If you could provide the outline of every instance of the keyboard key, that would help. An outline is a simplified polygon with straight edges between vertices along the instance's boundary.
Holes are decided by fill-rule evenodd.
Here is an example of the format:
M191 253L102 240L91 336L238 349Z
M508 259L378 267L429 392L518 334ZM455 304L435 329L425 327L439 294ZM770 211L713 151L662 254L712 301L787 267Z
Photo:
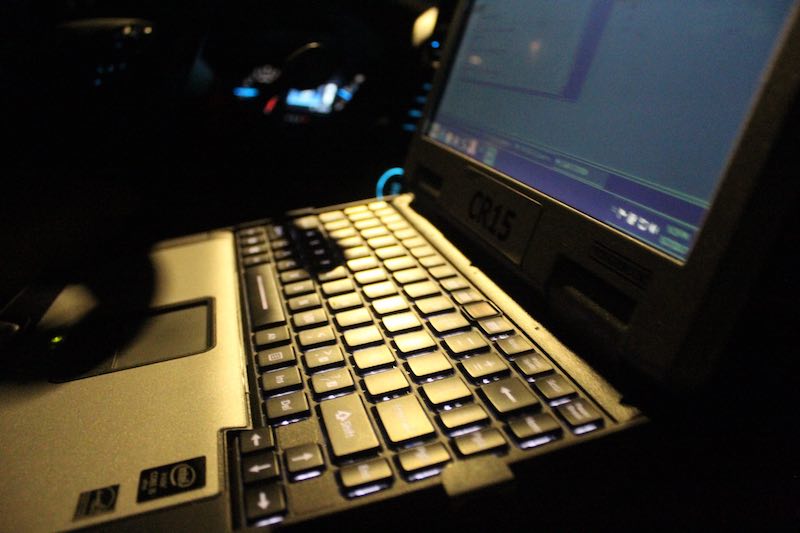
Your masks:
M300 373L296 367L290 367L283 369L264 373L261 377L262 388L267 395L275 394L298 388L302 385L302 381Z
M379 398L383 396L403 392L409 390L409 384L403 372L396 368L368 375L364 379L364 385L368 393L374 398Z
M487 336L494 336L513 332L513 326L509 321L502 317L494 317L485 319L479 321L478 324L479 329Z
M393 236L389 235L381 235L383 236L374 237L367 240L367 243L369 247L375 250L386 247L396 246L397 242Z
M288 329L286 326L280 326L256 332L254 335L254 343L257 349L288 343L290 337Z
M535 381L535 385L538 391L544 396L547 401L552 401L572 396L576 394L575 388L562 376L558 374L553 375L540 378Z
M406 224L404 219L399 215L399 214L396 213L392 214L381 217L384 223L388 224L401 223Z
M411 238L419 235L414 229L406 227L408 228L401 229L394 231L394 234L397 239L403 240Z
M294 350L292 346L284 346L282 347L260 352L257 355L257 362L259 367L263 369L277 368L277 367L295 364L296 360Z
M482 300L483 299L482 295L473 289L468 289L455 292L452 295L458 304L462 305L473 302Z
M511 432L517 440L521 441L534 439L549 435L558 435L562 433L562 428L552 416L546 413L538 413L523 416L509 421L509 428Z
M330 211L322 213L318 215L321 222L324 223L332 222L332 221L344 219L345 217L344 213L338 209L334 211Z
M251 324L254 329L258 329L279 324L285 323L285 318L273 271L270 264L247 268L245 273L248 305L250 312Z
M365 246L358 246L343 250L342 254L346 260L351 260L348 261L348 265L354 260L359 259L363 259L370 258L370 253L369 249Z
M248 454L268 450L274 448L275 444L274 436L270 427L266 427L242 432L239 437L240 445L240 450L242 454Z
M368 208L373 211L377 214L375 215L382 216L388 213L381 214L380 211L384 210L395 211L384 201L380 200L378 201L371 202L368 204Z
M359 272L354 275L355 280L361 285L366 285L379 282L384 281L388 279L386 272L381 268L376 268L372 269L366 270Z
M269 254L259 254L261 255L250 256L242 259L242 264L246 267L250 267L264 264L269 262Z
M474 302L464 306L464 310L471 319L478 320L499 314L493 305L485 301L478 302Z
M520 354L530 352L534 350L534 345L527 339L519 335L514 335L497 341L497 346L501 353L506 356L509 357Z
M248 237L256 235L260 235L263 234L264 230L262 226L255 226L253 227L245 228L238 231L238 236L243 237Z
M279 483L272 483L270 484L246 488L244 493L245 509L246 516L249 521L254 521L263 519L272 516L286 512L286 502L283 490Z
M343 210L345 214L349 216L357 213L366 212L368 211L368 207L365 205L355 205L357 206L352 206L348 207ZM370 216L372 215L367 215Z
M482 406L475 404L471 404L440 412L439 417L443 427L450 431L452 431L473 426L487 424L490 420L488 415Z
M478 380L496 376L503 374L508 373L509 369L504 360L494 353L487 353L489 354L476 355L463 360L461 364L464 371L471 379Z
M356 464L352 464L342 467L340 474L341 483L345 489L354 489L360 486L377 484L382 485L391 482L393 475L388 462L382 458L377 458L369 461Z
M358 236L358 232L352 227L347 226L337 229L328 233L329 238L337 241L354 236Z
M463 382L459 377L452 377L424 384L422 389L427 399L435 406L440 406L462 401L466 400L471 398L471 391Z
M336 370L326 371L313 375L311 379L311 385L314 393L320 396L345 391L354 388L354 382L351 374L349 370L345 368L341 368Z
M591 424L599 427L603 422L602 416L598 410L587 401L579 398L568 403L556 407L556 411L567 423L571 428L576 429Z
M441 266L436 266L429 269L431 276L438 280L444 279L450 277L456 276L457 272L454 268L449 265L439 265Z
M284 288L284 294L289 298L309 293L314 292L314 285L313 281L309 280L305 280L303 281L297 282L285 285Z
M325 223L323 227L330 232L349 227L350 223L348 220L342 219L334 221Z
M398 462L402 471L407 475L415 472L428 470L450 461L450 454L442 443L434 443L408 449L398 454Z
M290 310L294 312L320 307L321 303L320 297L315 293L306 295L294 297L287 300L287 304Z
M294 477L301 473L313 470L318 470L324 467L324 460L319 445L312 443L302 445L289 448L284 451L285 462L287 471L290 476Z
M439 296L438 297L428 298L415 301L415 305L423 316L429 316L435 314L453 310L454 307L451 301L447 297Z
M519 411L518 410L539 408L539 400L524 383L519 379L515 377L511 377L485 385L481 389L489 404L499 413L503 415Z
M388 332L393 334L420 328L421 324L418 318L413 313L407 312L386 316L381 321L383 326Z
M407 255L405 249L400 246L392 246L380 248L375 251L375 254L382 260L386 260L399 257Z
M394 272L393 276L396 282L402 285L427 280L427 276L424 270L418 267Z
M339 328L344 329L360 326L367 324L372 324L372 316L368 310L362 307L352 310L343 312L336 314L334 318L336 323Z
M376 218L367 218L369 219L359 220L354 223L354 227L359 230L363 230L369 228L378 226L382 223Z
M381 367L395 364L396 361L390 349L386 345L382 345L357 351L353 354L353 359L356 367L359 372L364 372L376 369Z
M335 341L336 337L333 329L329 326L323 326L299 332L298 341L301 347L305 349L325 344L329 344Z
M443 288L449 292L458 291L463 289L467 289L470 285L462 278L458 277L454 277L441 280L440 282Z
M411 268L416 267L416 263L409 256L404 256L385 260L384 265L389 271L393 272L397 271Z
M349 269L353 272L358 272L364 270L372 269L381 266L377 259L371 256L367 257L363 257L347 261L347 265Z
M413 377L417 379L421 379L453 371L452 366L448 358L444 356L441 352L435 352L407 358L407 365Z
M433 338L425 331L419 331L410 333L401 334L394 337L394 343L398 351L402 355L408 355L416 352L432 350L438 347Z
M435 250L430 246L426 245L424 246L420 246L408 249L413 256L417 258L421 258L435 254Z
M434 434L434 428L416 397L412 394L403 397L379 403L376 408L379 419L385 430L389 440L393 445L417 439L428 437Z
M297 391L285 395L273 397L266 400L266 408L267 416L272 422L284 419L304 416L309 413L309 406L305 392L301 391Z
M377 226L360 231L362 238L369 240L377 237L386 236L390 235L390 233L385 227L381 226Z
M377 315L381 316L403 311L408 310L409 306L406 300L401 296L392 296L385 298L379 299L372 302L373 309Z
M474 331L469 332L461 333L450 336L443 339L444 344L449 351L457 357L469 354L489 350L489 343L478 333Z
M353 222L357 223L363 221L372 221L376 220L372 214L368 212L362 212L353 214L347 216ZM366 226L369 227L371 226Z
M322 284L321 289L323 294L328 297L350 292L352 292L355 288L351 280L346 278L327 282Z
M303 269L294 269L296 270L283 271L280 275L281 282L284 284L291 283L304 280L309 279L309 275L307 271Z
M273 252L273 256L276 261L279 260L288 259L286 258L291 258L293 254L292 250L288 249L285 249L281 250L276 250Z
M326 282L344 278L347 276L347 271L344 266L337 266L335 268L321 272L317 273L317 278L319 282Z
M445 261L441 256L437 255L431 255L426 257L420 258L420 264L425 267L430 269L430 268L446 264Z
M334 312L341 311L364 305L361 298L356 292L337 296L328 299L328 305Z
M324 310L320 308L295 314L292 318L292 321L295 329L302 329L327 323L327 316Z
M268 253L269 247L264 244L254 245L245 247L241 249L241 253L243 257L248 257L264 255Z
M386 281L363 286L363 292L370 300L386 297L397 293L396 287L389 281Z
M247 456L242 459L242 477L245 484L274 479L280 476L280 465L276 453L271 451L259 454Z
M333 456L338 459L378 449L380 445L360 397L355 394L349 394L338 398L323 401L319 405L324 425L332 451Z
M296 269L298 268L298 262L294 259L284 259L276 263L276 268L279 272Z
M424 239L418 236L408 238L402 241L403 246L408 248L412 248L424 246L428 243Z
M344 341L349 350L355 349L372 344L381 343L384 341L379 329L376 326L372 325L346 331L343 335Z
M338 346L331 346L329 347L319 348L307 351L304 355L304 359L307 369L312 372L332 366L340 365L344 363L344 356L341 350Z
M550 362L541 354L536 353L520 356L514 359L514 364L521 373L527 377L537 377L553 371L553 368Z
M430 318L429 323L430 328L436 333L441 335L442 334L471 328L469 322L459 313L450 313L436 316Z
M405 285L403 288L404 291L410 298L415 300L435 295L441 292L437 284L431 281L424 281Z
M466 456L490 451L507 446L506 440L498 430L493 428L487 428L482 430L477 431L454 438L455 445L459 453Z
M352 248L359 247L363 247L364 241L359 235L355 234L355 235L348 237L338 239L336 243L341 249L346 250ZM355 255L351 258L359 257L367 254L359 252L360 255ZM349 257L346 253L344 257ZM355 230L352 231L355 233Z

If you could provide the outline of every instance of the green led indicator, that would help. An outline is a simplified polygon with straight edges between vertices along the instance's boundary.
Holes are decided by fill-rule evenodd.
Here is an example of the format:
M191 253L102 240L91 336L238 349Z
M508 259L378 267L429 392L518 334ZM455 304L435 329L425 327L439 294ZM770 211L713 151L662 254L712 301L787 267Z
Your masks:
M52 346L56 346L62 343L64 339L64 337L60 335L58 335L51 338L50 343Z

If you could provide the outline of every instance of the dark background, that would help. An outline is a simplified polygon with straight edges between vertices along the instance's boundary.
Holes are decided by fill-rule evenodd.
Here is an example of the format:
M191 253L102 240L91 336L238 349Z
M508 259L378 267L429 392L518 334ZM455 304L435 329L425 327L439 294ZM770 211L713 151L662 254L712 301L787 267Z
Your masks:
M73 280L83 275L87 264L103 264L112 253L122 258L159 239L260 218L291 208L329 204L374 196L376 179L388 168L402 165L411 134L409 110L418 109L439 57L430 40L415 48L409 39L413 20L434 1L191 1L10 0L0 4L0 115L3 128L0 200L0 309L26 284L44 277ZM395 514L360 510L356 521L365 528L406 529L421 522L480 530L499 527L516 529L642 527L655 528L796 529L800 522L800 463L797 451L795 300L797 281L796 225L788 229L762 277L765 290L754 296L729 346L729 370L696 397L668 397L630 387L632 402L642 405L654 421L642 429L577 451L532 461L514 488L416 514L396 502ZM254 67L267 64L286 69L287 77L271 88L275 93L337 73L365 75L366 81L345 109L330 116L293 116L279 105L272 115L262 113L263 102L238 101L231 92ZM153 33L115 47L120 35L112 31L87 34L63 26L65 22L100 17L130 17L152 22ZM287 58L308 42L323 42L328 53L295 65ZM443 16L434 38L443 41L452 2L442 2ZM126 72L99 76L98 67L126 62ZM509 282L513 294L526 294Z

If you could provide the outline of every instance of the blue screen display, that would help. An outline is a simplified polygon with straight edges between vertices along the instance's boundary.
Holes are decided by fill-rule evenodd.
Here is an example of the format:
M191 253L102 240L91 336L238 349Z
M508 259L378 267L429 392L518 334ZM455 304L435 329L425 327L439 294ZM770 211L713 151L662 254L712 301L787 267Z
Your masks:
M650 0L646 2L623 0L477 0L473 5L441 100L426 135L527 185L680 260L686 259L709 209L720 180L788 16L794 0L771 0L767 2L702 0Z

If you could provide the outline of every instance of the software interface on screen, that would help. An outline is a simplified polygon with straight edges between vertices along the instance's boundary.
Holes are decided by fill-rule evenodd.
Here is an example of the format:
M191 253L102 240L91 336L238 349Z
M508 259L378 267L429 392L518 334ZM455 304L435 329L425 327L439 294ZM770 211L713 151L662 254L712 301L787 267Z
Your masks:
M707 212L725 166L759 86L759 82L779 36L793 0L745 1L675 0L479 0L474 3L442 100L425 134L493 168L677 258L686 259Z

